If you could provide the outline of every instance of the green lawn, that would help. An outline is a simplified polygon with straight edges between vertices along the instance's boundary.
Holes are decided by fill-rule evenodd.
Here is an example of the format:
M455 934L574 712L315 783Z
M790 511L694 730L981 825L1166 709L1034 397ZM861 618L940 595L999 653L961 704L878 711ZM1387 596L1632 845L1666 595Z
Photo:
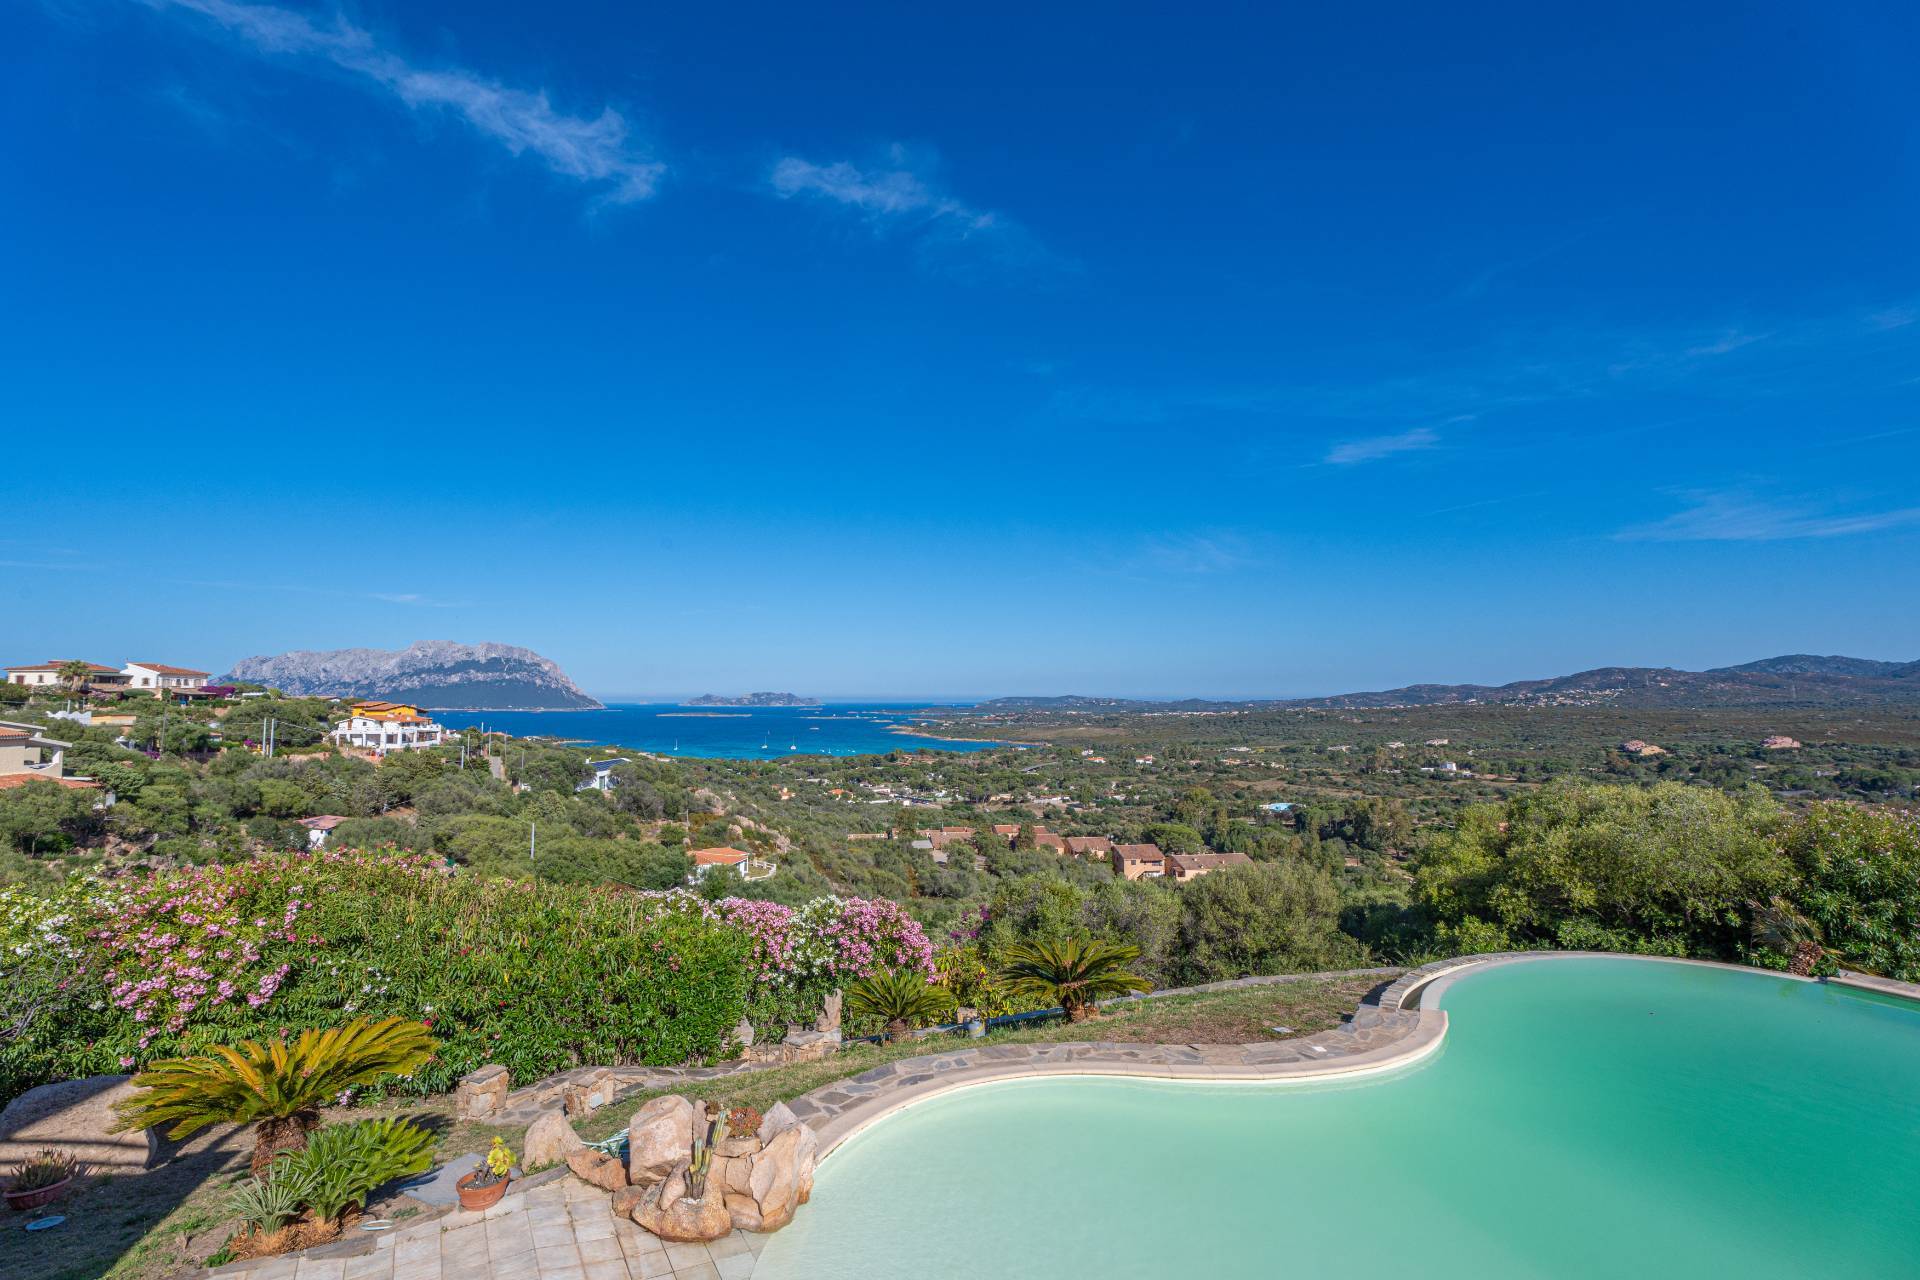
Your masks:
M1139 1001L1110 1008L1096 1020L1076 1025L1058 1021L993 1033L975 1045L1091 1041L1150 1043L1246 1043L1284 1037L1270 1029L1279 1025L1289 1028L1288 1036L1311 1034L1335 1027L1369 990L1390 978L1376 977L1313 979L1228 991ZM647 1092L636 1092L582 1120L575 1127L588 1141L600 1141L625 1128L640 1100L667 1092L761 1110L885 1063L967 1046L970 1042L956 1035L884 1045L853 1044L827 1059Z

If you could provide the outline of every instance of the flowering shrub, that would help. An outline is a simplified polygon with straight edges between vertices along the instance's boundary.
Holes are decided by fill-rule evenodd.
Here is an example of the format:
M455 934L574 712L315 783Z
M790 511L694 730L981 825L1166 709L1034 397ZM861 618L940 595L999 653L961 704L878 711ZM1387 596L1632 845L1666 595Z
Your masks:
M688 892L642 893L450 874L434 859L395 852L300 852L118 881L78 879L53 896L0 888L0 1100L49 1079L132 1069L151 1059L337 1024L345 1015L424 1020L442 1044L438 1057L401 1088L438 1092L481 1063L501 1062L522 1082L582 1064L677 1063L719 1054L743 1014L764 1028L812 1020L828 992L883 968L933 973L933 950L915 920L891 901L821 898L798 909L741 899L708 902Z

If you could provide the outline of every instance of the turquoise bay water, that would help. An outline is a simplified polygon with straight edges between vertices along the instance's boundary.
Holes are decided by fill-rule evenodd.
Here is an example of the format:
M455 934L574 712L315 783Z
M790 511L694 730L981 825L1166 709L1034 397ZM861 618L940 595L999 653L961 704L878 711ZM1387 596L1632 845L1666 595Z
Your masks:
M1637 960L1565 959L1498 966L1462 978L1443 994L1450 1032L1439 1054L1398 1072L1343 1083L1239 1086L1060 1077L985 1086L936 1098L880 1121L822 1164L811 1204L766 1246L755 1280L1191 1277L1195 1280L1378 1276L1463 1280L1512 1278L1912 1277L1920 1273L1920 1006L1764 975Z
M911 722L910 710L873 704L836 703L814 708L692 708L669 704L615 704L599 711L543 711L435 712L435 718L453 729L484 726L518 736L549 735L597 746L617 746L653 753L701 758L768 759L805 755L846 756L918 749L969 751L989 749L997 743L947 740L904 735L888 727Z

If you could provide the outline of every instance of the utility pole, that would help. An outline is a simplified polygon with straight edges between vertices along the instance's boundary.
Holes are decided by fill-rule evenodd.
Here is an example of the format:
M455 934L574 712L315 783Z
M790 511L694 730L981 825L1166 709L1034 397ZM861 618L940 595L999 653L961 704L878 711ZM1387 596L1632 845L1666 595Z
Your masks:
M158 746L159 754L164 756L166 748L166 739L168 720L170 708L168 704L163 701L163 717Z
M537 843L537 820L530 823L530 833L529 856L530 861L534 860Z

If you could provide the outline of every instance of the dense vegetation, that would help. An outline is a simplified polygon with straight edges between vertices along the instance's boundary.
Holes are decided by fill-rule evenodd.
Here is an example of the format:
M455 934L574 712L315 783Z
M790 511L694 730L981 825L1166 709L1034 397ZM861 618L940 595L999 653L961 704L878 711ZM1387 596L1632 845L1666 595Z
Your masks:
M373 762L319 745L333 709L321 700L265 697L185 710L130 699L131 726L48 729L74 742L67 765L111 785L119 803L37 782L0 793L0 1095L51 1077L93 1072L362 1014L431 1019L443 1050L411 1087L438 1090L481 1061L506 1061L520 1080L584 1062L685 1060L724 1052L742 1016L763 1032L810 1019L827 992L869 972L915 972L936 980L941 1005L995 1014L1033 1006L1034 989L1007 979L1019 956L1096 940L1138 950L1129 968L1161 987L1260 973L1344 968L1506 947L1571 947L1714 957L1807 970L1840 964L1920 979L1920 839L1908 803L1920 731L1897 715L1824 726L1724 713L1633 713L1631 725L1669 753L1637 760L1619 753L1625 712L1465 707L1392 712L1092 717L1047 731L1068 744L986 752L768 761L661 760L629 752L610 791L583 789L594 752L547 741L466 741ZM1038 841L1041 830L1245 853L1254 863L1183 883L1120 880L1103 861L1064 858ZM716 843L751 849L779 872L749 884L723 868L691 883L688 851ZM344 816L318 856L299 818ZM1813 745L1777 753L1758 746L1761 730L1791 732ZM916 836L941 826L973 828L930 849ZM277 754L256 747L273 719Z

